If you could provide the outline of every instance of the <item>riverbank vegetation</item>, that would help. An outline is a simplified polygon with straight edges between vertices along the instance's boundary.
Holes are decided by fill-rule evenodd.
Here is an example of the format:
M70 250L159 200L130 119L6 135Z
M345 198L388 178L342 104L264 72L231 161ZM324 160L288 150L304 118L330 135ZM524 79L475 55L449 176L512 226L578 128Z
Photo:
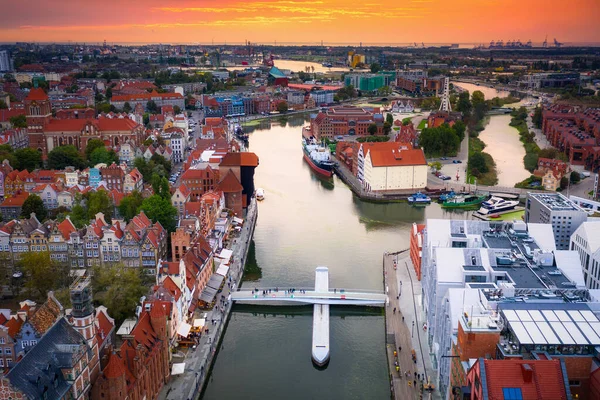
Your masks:
M518 131L520 136L520 140L523 144L526 154L523 159L525 168L532 173L537 167L540 149L538 145L535 142L535 134L529 131L526 121L527 117L527 110L524 106L516 110L511 113L512 118L509 125L516 128Z
M254 281L258 280L262 278L262 270L258 264L256 258L256 254L255 243L253 239L252 239L249 247L246 262L244 268L243 281Z
M491 155L483 151L485 147L485 143L478 138L480 132L483 131L489 120L485 113L492 107L491 102L486 102L484 94L480 91L474 91L470 97L468 92L461 92L458 97L455 109L463 113L463 120L468 128L469 136L469 144L467 168L467 183L475 183L476 179L478 184L493 186L498 182L497 176L496 165ZM498 105L500 101L495 100Z

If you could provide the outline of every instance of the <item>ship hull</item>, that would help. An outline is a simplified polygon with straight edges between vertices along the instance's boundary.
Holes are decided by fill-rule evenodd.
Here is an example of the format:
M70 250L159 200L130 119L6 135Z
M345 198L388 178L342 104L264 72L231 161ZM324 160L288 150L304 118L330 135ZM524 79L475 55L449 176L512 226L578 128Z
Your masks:
M303 152L303 157L304 159L314 171L326 177L332 177L333 175L333 171L331 170L327 170L320 167L305 153L307 152Z

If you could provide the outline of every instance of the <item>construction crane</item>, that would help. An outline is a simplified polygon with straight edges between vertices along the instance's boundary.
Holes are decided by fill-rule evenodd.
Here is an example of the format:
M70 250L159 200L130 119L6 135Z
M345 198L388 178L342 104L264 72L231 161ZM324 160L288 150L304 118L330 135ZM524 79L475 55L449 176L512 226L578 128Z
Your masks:
M556 38L554 38L554 43L555 47L559 48L564 44L559 42L558 42Z
M545 38L545 39L542 44L543 49L544 48L547 48L548 47L547 38L547 34Z

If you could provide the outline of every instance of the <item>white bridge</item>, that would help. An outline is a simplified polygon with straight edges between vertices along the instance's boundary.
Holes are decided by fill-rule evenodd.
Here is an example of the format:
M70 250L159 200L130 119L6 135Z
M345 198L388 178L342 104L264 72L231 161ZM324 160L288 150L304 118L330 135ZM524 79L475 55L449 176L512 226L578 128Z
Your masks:
M231 293L231 300L239 303L281 305L300 304L314 304L313 327L312 361L319 366L323 366L328 363L330 354L329 339L329 305L381 306L385 305L388 300L386 294L379 292L375 292L338 289L329 290L329 275L327 267L317 267L315 275L315 290L271 288L267 289L259 288L248 290L241 290Z

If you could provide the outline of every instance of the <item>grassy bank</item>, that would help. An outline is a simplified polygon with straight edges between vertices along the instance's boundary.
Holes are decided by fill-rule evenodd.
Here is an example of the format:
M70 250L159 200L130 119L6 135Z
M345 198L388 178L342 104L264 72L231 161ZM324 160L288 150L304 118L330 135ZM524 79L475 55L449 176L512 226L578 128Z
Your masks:
M419 124L417 128L417 129L421 130L425 128L427 123L427 119L423 119Z
M255 244L254 240L251 241L248 251L246 262L244 268L243 281L254 281L258 280L262 278L262 270L259 266L256 259Z
M520 140L523 144L526 154L523 159L525 169L532 173L537 167L538 160L540 149L534 140L535 134L530 132L527 126L526 120L527 116L527 110L522 107L522 108L513 112L510 125L518 130L520 138Z
M489 121L489 118L484 118L477 123L474 127L469 129L469 161L467 167L467 183L474 184L476 179L478 184L489 186L495 185L498 181L497 176L496 165L491 155L483 151L486 147L485 143L478 138L479 133L483 130ZM485 168L480 168L482 163ZM483 173L480 169L484 171Z

